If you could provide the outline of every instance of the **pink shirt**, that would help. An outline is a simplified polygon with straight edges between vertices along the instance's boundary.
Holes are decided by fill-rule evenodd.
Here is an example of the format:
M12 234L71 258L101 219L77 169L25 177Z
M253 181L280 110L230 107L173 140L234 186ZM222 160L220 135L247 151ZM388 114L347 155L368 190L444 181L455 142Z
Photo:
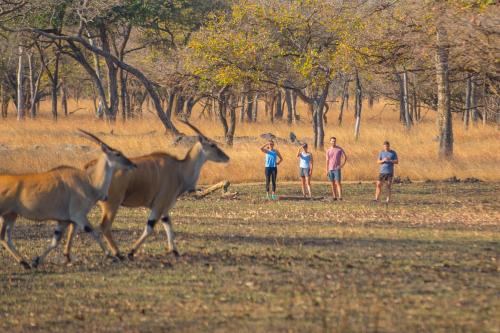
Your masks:
M343 149L337 146L336 147L332 147L327 150L326 155L326 159L328 162L328 171L340 169L341 163L341 158L344 153Z

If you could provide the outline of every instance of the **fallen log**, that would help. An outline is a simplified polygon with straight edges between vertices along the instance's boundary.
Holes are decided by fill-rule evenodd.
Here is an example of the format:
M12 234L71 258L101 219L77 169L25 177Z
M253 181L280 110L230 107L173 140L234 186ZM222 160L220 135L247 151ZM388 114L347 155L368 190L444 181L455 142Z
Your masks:
M197 192L193 194L195 198L200 199L217 190L222 189L223 189L223 194L222 192L223 197L227 192L228 194L228 189L230 185L230 181L225 180L218 183L209 187L206 189Z

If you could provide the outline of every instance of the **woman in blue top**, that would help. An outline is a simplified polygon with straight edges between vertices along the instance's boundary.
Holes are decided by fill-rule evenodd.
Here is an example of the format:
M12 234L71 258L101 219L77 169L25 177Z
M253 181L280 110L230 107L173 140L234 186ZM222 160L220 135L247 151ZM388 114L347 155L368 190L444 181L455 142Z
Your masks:
M299 160L299 174L301 178L302 182L302 192L304 197L311 197L311 185L310 181L312 173L313 167L313 158L312 154L308 152L308 146L305 142L299 149L297 153L297 157Z
M271 140L259 149L266 154L265 162L265 166L266 186L267 198L276 199L276 195L275 193L276 189L277 167L282 161L283 159L281 155L278 150L274 149L274 142ZM270 182L272 182L272 193L270 197L269 193L270 187Z

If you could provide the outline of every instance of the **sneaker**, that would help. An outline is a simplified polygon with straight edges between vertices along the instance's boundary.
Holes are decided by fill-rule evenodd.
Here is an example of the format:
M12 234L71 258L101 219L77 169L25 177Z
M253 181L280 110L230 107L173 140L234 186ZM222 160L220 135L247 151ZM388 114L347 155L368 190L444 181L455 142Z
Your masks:
M276 194L272 194L271 197L272 200L277 200L277 198Z
M268 200L272 199L271 198L268 192L266 195L266 199Z

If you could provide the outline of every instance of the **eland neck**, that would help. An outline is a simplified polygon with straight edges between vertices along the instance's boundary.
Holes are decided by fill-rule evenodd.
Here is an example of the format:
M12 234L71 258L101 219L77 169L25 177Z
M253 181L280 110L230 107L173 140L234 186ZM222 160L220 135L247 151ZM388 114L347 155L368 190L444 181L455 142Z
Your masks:
M194 145L193 145L182 162L183 164L181 171L182 176L184 185L183 188L183 192L195 190L196 185L203 165L206 161L206 157L203 151L202 144L198 142Z
M102 200L107 197L113 174L113 169L107 161L106 155L102 154L98 159L95 165L87 169L87 174L89 178L92 185L98 194L98 200Z

